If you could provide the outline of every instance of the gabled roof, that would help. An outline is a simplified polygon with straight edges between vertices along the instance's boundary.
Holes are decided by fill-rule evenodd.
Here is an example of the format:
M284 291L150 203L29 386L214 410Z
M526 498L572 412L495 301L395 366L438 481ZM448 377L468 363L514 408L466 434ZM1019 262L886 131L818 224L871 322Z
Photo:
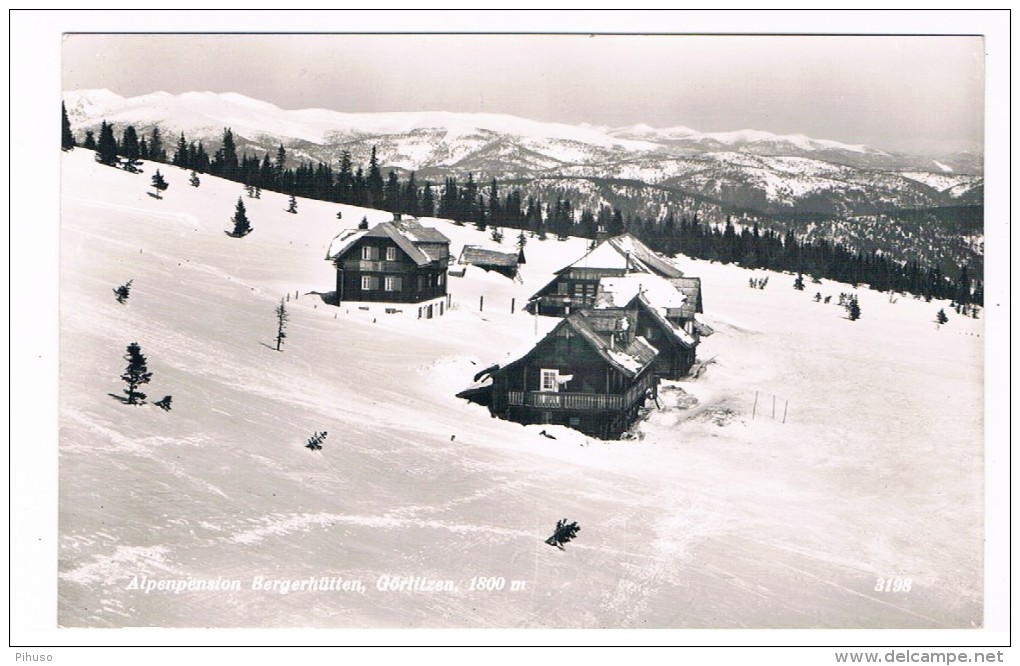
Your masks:
M332 240L326 259L336 260L342 258L361 238L389 238L419 266L423 266L435 261L445 259L448 255L448 245L450 241L439 230L423 227L415 219L380 223L369 230L345 230Z
M624 233L604 240L578 260L558 272L558 274L572 267L621 269L631 272L651 273L667 278L678 278L683 276L683 272L673 263L657 254L630 233Z
M465 245L459 259L459 263L483 266L518 267L518 252L507 253L494 250L473 245Z
M636 274L619 277L609 277L600 279L595 305L595 311L631 306L640 307L652 317L666 333L676 341L687 347L693 347L696 343L695 339L685 330L668 318L678 313L681 318L694 318L694 306L690 297L677 286L677 280L696 281L700 286L700 278L683 278L668 280L654 275Z
M657 350L640 337L635 337L628 343L613 344L612 335L608 330L625 330L624 326L617 325L615 319L620 319L620 315L615 315L613 322L607 322L605 313L601 314L590 311L578 311L565 318L542 340L517 359L504 365L503 368L526 359L540 345L550 338L559 335L564 327L568 327L590 346L592 350L613 367L629 378L634 378L646 369L658 354Z

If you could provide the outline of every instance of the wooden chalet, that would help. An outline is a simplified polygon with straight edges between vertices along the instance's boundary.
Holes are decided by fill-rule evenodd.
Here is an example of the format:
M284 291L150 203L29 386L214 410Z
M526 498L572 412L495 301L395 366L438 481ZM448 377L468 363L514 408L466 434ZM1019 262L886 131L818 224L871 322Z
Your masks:
M475 265L487 271L493 271L512 279L516 278L522 252L504 252L475 245L465 245L458 260L459 265Z
M603 240L579 260L557 272L555 278L532 296L527 307L528 311L543 315L564 316L581 309L590 307L595 303L599 281L605 277L619 277L633 273L649 274L668 279L682 278L683 273L675 264L655 253L631 234L623 234Z
M700 283L700 278L675 278L668 280L652 274L633 274L617 278L604 278L600 280L594 309L598 312L617 312L622 310L636 310L636 332L657 350L654 372L662 378L678 379L688 374L696 360L696 349L702 336L711 334L711 329L695 318L696 314L703 312Z
M636 308L611 311L588 310L572 313L522 357L501 367L490 368L486 371L491 380L486 401L493 415L524 424L561 424L599 438L616 439L633 424L646 399L657 392L658 378L653 369L657 350L637 334L638 314Z
M354 301L368 301L390 303L418 303L443 297L447 294L446 272L450 257L448 238L436 229L422 226L414 218L381 223L370 229L347 229L334 239L326 257L333 262L337 271L337 302Z

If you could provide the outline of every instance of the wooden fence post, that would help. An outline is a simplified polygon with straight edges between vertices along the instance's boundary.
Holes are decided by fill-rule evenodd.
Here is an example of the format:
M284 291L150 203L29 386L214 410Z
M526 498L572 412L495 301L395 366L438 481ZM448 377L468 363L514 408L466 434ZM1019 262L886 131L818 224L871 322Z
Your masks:
M787 399L784 406L784 410L782 422L783 423L785 424L787 414L788 406L788 401Z
M772 408L772 418L774 421L775 415L776 399L775 395L773 395Z
M482 311L483 311L484 300L484 296L482 295L480 298L479 310Z
M511 314L514 314L515 308L515 298L512 298L511 301L511 306L510 310Z
M756 412L756 408L758 400L758 393L760 393L756 390L754 403L752 411L752 420L754 420Z

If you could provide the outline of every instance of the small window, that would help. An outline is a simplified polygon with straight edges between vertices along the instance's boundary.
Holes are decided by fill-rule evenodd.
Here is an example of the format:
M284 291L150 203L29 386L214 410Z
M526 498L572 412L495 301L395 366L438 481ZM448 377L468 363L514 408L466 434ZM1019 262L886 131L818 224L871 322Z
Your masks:
M557 285L557 295L569 295L569 284L566 282L559 282Z
M540 390L544 392L557 392L559 387L558 376L558 370L554 369L541 369L541 386Z
M372 260L372 247L367 245L362 247L361 256L362 260Z
M395 291L395 278L391 276L386 276L384 279L384 291Z
M386 261L397 261L397 254L396 252L397 248L393 247L386 247Z
M572 427L576 427L580 425L580 418L578 417L570 417L569 420L569 425Z
M651 340L655 339L655 329L652 327L646 327L645 333L645 337L647 340Z
M574 296L578 298L582 298L584 294L584 285L577 282L574 286Z
M361 276L361 290L372 290L372 276Z

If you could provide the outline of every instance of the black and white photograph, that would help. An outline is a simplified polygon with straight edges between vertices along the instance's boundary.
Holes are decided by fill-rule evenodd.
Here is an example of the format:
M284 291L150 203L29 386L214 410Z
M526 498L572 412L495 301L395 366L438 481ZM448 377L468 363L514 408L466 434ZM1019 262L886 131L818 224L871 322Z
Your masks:
M59 65L59 90L46 90L43 116L61 115L61 151L44 134L35 142L56 164L54 218L20 219L49 227L54 345L51 443L26 432L11 443L53 449L41 467L54 515L47 571L56 634L116 629L398 629L414 644L425 630L632 630L625 642L687 642L685 630L924 631L920 644L986 645L989 630L1003 631L1005 496L1009 458L1004 397L987 395L993 339L1008 310L1008 285L985 251L1008 252L1008 210L986 206L988 38L973 29L918 31L750 30L721 13L715 30L686 30L682 22L635 31L546 29L538 11L533 29L404 29L353 29L332 23L231 30L198 16L188 31L157 23L66 26L46 47Z

